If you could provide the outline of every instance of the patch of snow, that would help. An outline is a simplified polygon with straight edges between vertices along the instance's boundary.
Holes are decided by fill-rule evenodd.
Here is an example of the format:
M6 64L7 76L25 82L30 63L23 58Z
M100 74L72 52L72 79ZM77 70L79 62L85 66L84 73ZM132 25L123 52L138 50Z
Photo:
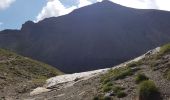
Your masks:
M39 87L35 89L30 93L31 96L39 94L46 92L52 91L51 90L43 87Z
M144 56L151 55L158 53L160 51L160 47L158 47L154 49L149 51L143 55L146 55Z
M148 56L158 53L160 51L160 47L158 47L154 49L149 51L146 53L132 60L130 60L121 64L115 66L112 68L117 68L125 66L130 63L139 61L140 60L146 57L147 56Z
M109 69L107 67L106 69L102 69L91 71L84 72L71 74L62 75L58 76L48 79L45 86L48 88L49 87L51 87L55 85L64 83L73 82L77 80L86 80L97 75L104 73Z

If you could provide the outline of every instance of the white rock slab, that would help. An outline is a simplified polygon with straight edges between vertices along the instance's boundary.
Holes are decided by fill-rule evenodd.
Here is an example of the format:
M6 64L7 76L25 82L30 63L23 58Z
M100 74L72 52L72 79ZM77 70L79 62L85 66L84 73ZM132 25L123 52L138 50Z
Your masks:
M91 71L84 72L71 74L62 75L54 77L51 78L46 81L46 85L44 86L48 87L51 87L55 85L69 82L75 82L75 80L86 80L97 75L104 73L108 70L110 69L108 68L104 69L102 69Z
M35 89L29 94L32 96L37 95L42 93L51 91L51 90L44 87L39 87Z

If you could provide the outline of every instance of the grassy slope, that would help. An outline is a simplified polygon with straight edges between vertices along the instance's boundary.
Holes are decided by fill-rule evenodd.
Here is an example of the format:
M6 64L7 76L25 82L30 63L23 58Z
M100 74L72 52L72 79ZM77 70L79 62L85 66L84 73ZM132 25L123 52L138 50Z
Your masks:
M148 98L153 98L148 96L153 96L154 91L156 93L158 92L154 97L154 98L157 98L152 100L156 100L167 100L167 98L170 98L170 80L170 44L167 44L163 46L160 49L159 53L153 55L147 56L143 59L137 62L135 62L128 64L128 65L121 68L111 70L107 73L106 74L101 76L101 80L100 87L98 92L97 97L94 98L94 100L106 100L104 99L111 100L117 100L120 98L122 98L122 100L128 100L138 98L141 100L150 100L152 99L145 99ZM150 87L146 87L146 85L142 86L143 83L141 82L145 81L150 84L147 85ZM113 93L113 96L105 97L104 95L108 93ZM139 98L141 97L139 96L144 95L143 99ZM159 96L159 92L160 92L161 97ZM149 83L153 82L152 83L152 84ZM139 84L140 82L141 84L141 85ZM142 89L142 93L141 91Z
M0 49L0 90L6 89L4 88L10 86L15 86L15 85L20 83L28 84L33 85L31 86L26 87L27 89L22 90L22 86L22 84L21 85L21 87L19 87L21 90L18 91L22 92L26 92L30 90L29 89L33 88L39 85L42 85L45 81L48 78L62 74L64 74L63 73L49 65L45 64L41 62L36 61L29 58L18 55L12 52L6 50Z

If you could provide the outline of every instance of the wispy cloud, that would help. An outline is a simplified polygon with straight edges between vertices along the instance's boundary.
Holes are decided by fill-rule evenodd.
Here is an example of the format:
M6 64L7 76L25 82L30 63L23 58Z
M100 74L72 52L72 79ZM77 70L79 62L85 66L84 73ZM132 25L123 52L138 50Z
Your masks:
M49 0L46 5L44 8L43 6L43 8L36 18L36 22L37 22L44 19L45 18L51 17L55 17L67 14L71 12L75 9L86 6L91 4L93 3L89 0L80 0L76 1L78 2L78 5L73 6L69 7L68 8L63 5L59 0Z
M50 0L50 2L49 0L44 8L43 6L43 8L39 14L38 15L36 19L36 21L39 21L45 18L51 17L54 16L56 17L59 16L69 13L76 8L75 6L68 8L67 8L58 0Z
M16 0L0 0L0 10L3 10L9 7L10 7L10 5Z
M150 2L152 2L156 5L157 9L163 10L167 10L170 11L170 0L152 0L154 1L150 0Z

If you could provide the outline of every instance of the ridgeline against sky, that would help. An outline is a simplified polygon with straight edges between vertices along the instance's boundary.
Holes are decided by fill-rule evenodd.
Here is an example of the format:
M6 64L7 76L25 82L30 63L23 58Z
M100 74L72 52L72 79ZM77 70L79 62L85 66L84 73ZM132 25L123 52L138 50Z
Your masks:
M36 22L45 18L52 17L56 16L55 17L67 14L73 10L78 8L92 4L97 2L101 2L103 0L1 0L0 3L0 30L7 29L19 29L23 23L29 20L35 21ZM168 0L110 0L113 2L126 6L135 8L150 9L170 10L170 1Z

